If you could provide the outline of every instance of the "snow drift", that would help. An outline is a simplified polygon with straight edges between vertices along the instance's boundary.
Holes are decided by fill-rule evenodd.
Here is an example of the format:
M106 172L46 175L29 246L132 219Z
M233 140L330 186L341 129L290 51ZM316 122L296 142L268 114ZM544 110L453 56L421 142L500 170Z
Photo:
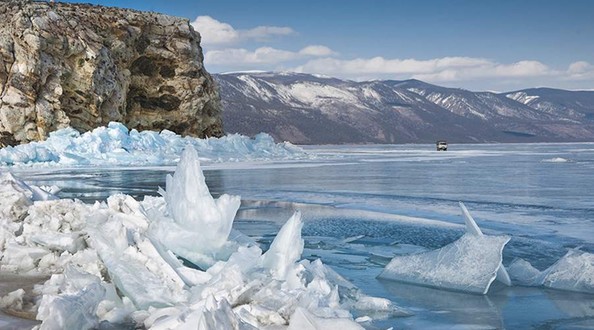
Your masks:
M194 150L189 146L184 153L174 175L168 178L164 197L147 197L140 202L127 195L113 195L104 202L88 205L76 200L57 200L40 188L29 186L8 174L0 175L0 270L24 274L44 274L50 276L46 282L36 286L30 294L19 289L1 300L6 307L28 311L41 321L40 329L89 329L98 327L102 322L144 327L151 329L194 328L205 329L247 329L273 326L304 329L330 328L361 329L351 313L362 315L361 320L369 320L365 312L380 311L391 315L402 314L389 300L366 296L350 283L318 260L300 260L303 247L301 235L302 219L296 212L281 229L268 251L264 253L257 244L242 234L231 229L232 221L239 204L239 197L224 195L215 200L208 191Z
M52 132L47 140L40 142L36 142L0 149L0 165L54 165L69 166L92 165L174 165L179 161L179 157L185 146L190 145L194 147L205 161L218 162L261 160L298 159L309 157L302 149L287 142L276 144L270 136L264 133L259 134L253 139L238 134L230 135L220 138L213 138L201 139L189 137L182 137L170 131L164 130L160 132L129 130L121 123L112 122L106 127L100 127L82 134L71 128L67 128Z

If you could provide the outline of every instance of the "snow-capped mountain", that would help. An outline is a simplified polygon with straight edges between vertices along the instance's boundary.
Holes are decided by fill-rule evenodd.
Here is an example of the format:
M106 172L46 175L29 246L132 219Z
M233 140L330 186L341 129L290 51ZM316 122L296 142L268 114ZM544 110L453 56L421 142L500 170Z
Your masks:
M357 82L315 75L294 73L242 72L215 75L222 97L224 130L228 133L238 133L252 135L262 132L267 132L277 139L303 144L350 143L389 143L430 142L440 139L456 142L504 142L589 141L594 140L594 92L576 92L547 89L533 89L509 93L475 92L460 89L440 87L416 80L396 81L377 81Z

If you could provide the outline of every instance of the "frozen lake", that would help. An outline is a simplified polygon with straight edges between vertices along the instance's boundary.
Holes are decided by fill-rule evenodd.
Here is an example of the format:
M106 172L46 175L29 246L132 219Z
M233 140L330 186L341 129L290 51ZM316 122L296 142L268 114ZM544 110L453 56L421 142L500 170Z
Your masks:
M433 145L335 146L309 146L304 149L319 156L313 160L255 163L204 164L206 180L214 197L224 193L240 195L243 202L234 226L266 247L295 208L304 212L305 259L321 259L368 294L387 298L412 312L414 316L376 321L371 326L382 328L507 328L594 328L594 296L539 288L493 286L486 296L459 293L377 280L377 276L394 255L441 247L459 238L464 232L463 222L457 201L463 201L486 234L507 234L513 237L504 250L504 264L508 266L515 257L524 258L541 270L551 265L570 249L578 247L585 251L594 252L594 144L529 144L451 145L448 152L436 152ZM173 167L136 168L21 169L12 171L20 178L37 185L56 185L63 188L59 196L87 201L102 200L114 193L127 193L137 198L156 194L157 187L165 185L165 174L174 171Z

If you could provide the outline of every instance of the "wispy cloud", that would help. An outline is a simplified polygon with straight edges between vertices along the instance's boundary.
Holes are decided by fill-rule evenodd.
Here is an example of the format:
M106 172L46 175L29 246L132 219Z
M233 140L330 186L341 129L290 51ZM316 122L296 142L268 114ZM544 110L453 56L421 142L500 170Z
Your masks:
M239 30L240 37L247 39L254 39L261 42L268 41L271 37L276 36L285 36L295 34L295 31L289 27L265 26L260 26L247 30Z
M286 37L296 36L297 32L290 27L270 26L259 26L245 30L237 29L227 23L219 21L209 16L200 16L191 24L203 35L202 43L205 47L205 64L209 67L214 67L221 71L230 71L256 69L269 71L284 70L325 75L356 80L387 79L407 79L412 78L449 85L492 86L523 86L546 85L583 86L584 82L594 81L594 65L585 61L577 61L564 68L553 68L543 62L533 59L523 59L509 63L502 63L492 59L475 57L453 56L429 59L375 57L346 59L334 50L324 45L309 45L297 50L290 50L269 46L271 41L279 41ZM248 41L252 48L245 47Z
M321 45L311 45L304 48L299 51L300 54L306 56L315 56L317 57L328 56L339 55L331 49L325 46Z
M307 60L301 65L292 68L291 70L298 72L321 74L343 78L358 80L387 79L408 79L412 78L434 83L442 83L448 85L469 85L474 86L478 81L481 86L494 86L498 85L517 86L559 86L572 89L579 84L583 85L583 81L594 81L594 65L584 61L579 61L572 63L566 68L553 68L537 60L524 60L511 63L501 63L489 59L465 57L447 57L424 60L412 59L386 59L382 57L362 58L347 60L334 57L324 57Z
M205 54L205 62L209 65L227 65L235 68L247 65L261 64L263 68L270 68L269 66L317 56L324 56L336 53L326 46L312 45L304 48L298 51L290 51L272 48L273 47L261 47L252 51L241 48L235 48L207 51Z
M209 65L227 65L235 67L243 65L262 64L268 65L271 64L276 64L293 60L299 56L298 53L277 49L270 47L261 47L252 51L241 48L227 49L207 51L205 54L205 62Z
M232 25L217 20L209 16L199 16L191 23L195 30L199 31L202 37L202 44L212 46L227 46L250 40L256 40L262 42L268 41L271 38L277 36L285 36L295 34L295 31L289 27L267 26L258 26L248 30L235 29Z
M377 57L365 59L361 58L350 60L345 60L328 57L329 58L312 59L294 69L299 72L310 72L331 75L339 75L353 79L364 79L368 77L409 77L433 81L455 81L469 79L492 77L533 77L553 74L552 70L545 65L537 61L521 61L509 64L503 64L482 58L458 57L448 57L425 60L409 59L386 59L382 57Z
M569 73L568 79L577 80L587 80L591 79L594 80L594 65L591 64L585 61L578 61L570 64L567 72Z

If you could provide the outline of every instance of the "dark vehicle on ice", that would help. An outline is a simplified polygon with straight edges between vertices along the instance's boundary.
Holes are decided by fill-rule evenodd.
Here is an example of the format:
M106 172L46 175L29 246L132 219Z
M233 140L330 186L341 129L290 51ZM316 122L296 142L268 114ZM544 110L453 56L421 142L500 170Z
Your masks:
M437 151L447 151L448 146L446 141L444 140L440 140L436 142L436 147Z

